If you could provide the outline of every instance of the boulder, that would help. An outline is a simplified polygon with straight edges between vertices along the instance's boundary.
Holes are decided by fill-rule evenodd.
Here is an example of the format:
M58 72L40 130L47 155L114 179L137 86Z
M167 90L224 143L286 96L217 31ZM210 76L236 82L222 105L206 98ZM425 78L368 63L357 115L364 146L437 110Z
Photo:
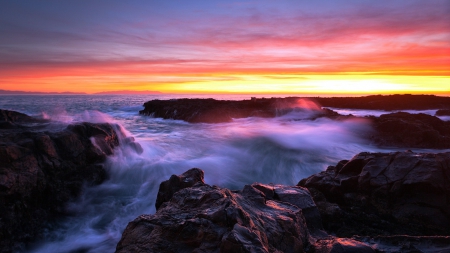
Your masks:
M378 145L395 147L416 148L424 148L443 149L450 148L450 122L444 121L434 116L420 113L421 114L412 114L404 112L398 112L396 113L384 114L379 117L369 117L373 124L373 127L375 131L369 138Z
M270 185L257 183L247 185L241 190L231 190L205 184L203 178L203 171L195 168L177 176L173 175L170 179L161 183L156 213L152 215L142 215L128 224L116 248L116 253L135 252L311 252L374 252L370 246L352 239L344 239L340 240L325 233L322 228L319 212L309 192L306 188L296 186Z
M65 213L64 205L67 201L72 200L79 195L84 185L94 185L103 182L107 177L106 171L101 163L110 155L114 153L114 149L125 136L118 126L106 123L94 124L86 122L65 126L47 121L33 118L21 113L4 110L0 110L0 125L4 127L0 133L0 239L0 252L14 252L19 250L23 243L35 239L43 227L45 223Z
M380 153L361 153L355 156L349 161L344 160L322 172L300 181L298 185L309 189L320 211L326 230L338 236L349 237L356 235L374 236L379 235L406 235L425 236L448 235L450 228L450 152L433 154L427 153L415 153L408 151L406 152Z

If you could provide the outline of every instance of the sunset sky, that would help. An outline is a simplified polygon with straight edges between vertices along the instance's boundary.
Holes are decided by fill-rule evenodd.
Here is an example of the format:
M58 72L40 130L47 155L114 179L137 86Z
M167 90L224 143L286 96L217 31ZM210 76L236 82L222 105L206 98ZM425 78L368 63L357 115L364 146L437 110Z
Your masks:
M53 92L84 92L89 93L119 90L150 90L171 93L239 93L352 94L420 93L450 95L450 0L406 0L402 1L344 0L323 1L289 0L228 1L164 0L94 0L48 1L20 0L0 2L0 89L9 90Z

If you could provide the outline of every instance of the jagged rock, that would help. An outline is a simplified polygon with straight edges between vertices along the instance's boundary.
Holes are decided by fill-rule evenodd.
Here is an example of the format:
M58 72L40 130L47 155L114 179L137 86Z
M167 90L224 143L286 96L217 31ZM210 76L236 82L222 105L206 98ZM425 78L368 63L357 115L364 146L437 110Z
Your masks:
M105 123L101 124L83 123L75 124L64 127L59 124L56 128L48 121L33 118L17 112L0 110L0 126L8 126L2 129L0 133L0 252L18 251L20 243L35 239L44 224L48 221L64 213L64 203L78 196L84 184L98 184L104 181L107 176L105 169L101 164L108 155L112 154L115 147L119 145L120 139L125 137L117 126Z
M381 153L360 153L348 161L341 161L335 166L330 166L327 170L300 181L298 185L308 188L313 196L322 216L326 230L339 236L348 237L355 235L365 235L369 236L382 235L448 235L450 230L450 153L427 154L409 152Z
M204 181L204 172L198 168L194 168L189 170L181 175L172 175L169 180L162 182L160 185L157 197L155 204L157 211L163 203L168 201L172 198L173 194L182 189L193 186L197 184L201 185L205 184Z
M159 196L160 200L158 209L155 215L142 215L128 224L116 249L116 253L133 252L309 252L321 252L325 253L344 252L340 249L364 252L374 252L370 247L363 243L348 239L341 240L327 235L323 232L319 213L310 194L306 188L295 186L271 185L255 183L251 185L246 185L242 190L234 191L204 184L202 170L192 169L179 176L173 175L169 180L161 183Z
M412 114L404 112L399 112L395 113L385 114L378 117L369 117L372 121L375 132L370 139L379 145L387 146L414 148L432 148L439 149L450 148L450 122L443 121L437 117L425 114Z

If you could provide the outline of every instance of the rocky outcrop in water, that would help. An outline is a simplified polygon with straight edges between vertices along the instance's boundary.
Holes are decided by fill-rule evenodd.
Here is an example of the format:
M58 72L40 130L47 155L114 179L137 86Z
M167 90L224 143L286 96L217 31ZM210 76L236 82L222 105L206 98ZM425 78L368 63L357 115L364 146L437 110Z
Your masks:
M325 228L329 232L345 237L356 235L364 236L387 235L417 235L423 236L450 235L450 153L424 154L409 152L397 152L393 153L360 153L349 161L345 160L341 161L335 166L330 166L327 170L300 181L299 186L308 187L321 213Z
M439 109L441 110L437 110L435 115L438 116L450 116L450 109Z
M107 176L105 169L101 164L107 156L113 154L115 148L122 141L126 142L139 152L140 146L131 139L127 139L117 126L106 123L101 124L83 123L65 125L38 119L16 112L4 110L0 110L0 245L0 252L17 251L20 247L19 243L35 239L45 223L65 213L64 203L77 197L84 185L91 185L98 184L105 180Z
M313 102L317 102L321 105L352 108L393 110L394 109L425 109L450 108L450 98L424 95L393 95L389 96L373 96L354 98L298 98L292 97L284 98L257 99L237 101L226 101L210 99L196 99L152 100L144 104L145 109L140 111L140 114L169 119L176 119L194 123L204 122L209 123L230 122L233 118L254 117L276 117L297 110L303 110L309 112L311 120L321 117L327 117L336 120L345 120L358 118L351 115L343 116L329 109L323 108ZM439 149L450 148L450 122L442 120L434 116L423 114L412 114L404 112L396 112L382 115L378 117L363 117L369 119L374 130L369 134L361 132L361 137L367 139L377 145L381 146L411 148L428 148ZM440 109L439 114L446 113L445 109Z
M439 149L450 148L450 121L443 121L437 117L425 114L412 114L404 112L399 112L395 113L385 114L378 117L369 117L375 131L369 139L378 145L395 147L416 148L428 148Z
M179 176L174 175L160 185L156 214L140 216L128 225L116 249L116 253L135 252L317 252L325 253L348 252L447 252L450 248L450 215L449 211L450 189L450 153L430 154L420 154L409 152L390 153L360 153L349 161L344 160L322 172L301 181L298 186L269 185L256 183L245 186L242 190L234 191L204 184L203 173L200 169L192 169Z
M229 122L234 118L257 117L273 117L285 114L293 110L298 104L299 98L278 98L258 99L254 98L250 100L232 101L209 99L183 99L161 100L155 100L149 101L144 104L145 109L140 111L140 114L167 119L171 119L182 120L193 123L214 123ZM329 116L335 116L338 114L328 109L322 109L311 103L315 108L317 114L312 117ZM300 105L304 107L306 105Z
M318 210L311 196L306 188L294 186L256 184L246 185L242 190L234 191L205 184L203 180L203 172L199 169L192 169L179 176L173 175L169 180L161 183L157 204L158 209L155 215L141 215L127 226L115 252L267 252L339 252L343 249L361 252L374 252L367 244L350 239L341 239L328 236L322 229L322 224Z
M423 95L398 94L394 95L375 95L359 97L325 97L311 98L320 105L327 107L358 109L381 110L391 111L396 110L417 110L440 109L450 109L450 97L437 96L433 95Z
M281 115L290 111L294 108L298 108L311 109L310 105L315 103L324 107L329 107L359 109L384 110L388 111L399 110L413 110L440 109L444 112L450 110L450 97L442 97L431 95L374 95L376 96L354 97L316 97L304 98L298 97L276 98L252 98L251 100L229 101L210 99L187 99L155 100L149 101L144 104L144 109L140 111L140 114L169 119L176 119L194 123L202 122L207 123L229 122L233 118L256 117L273 117ZM318 110L318 114L324 116L336 116L336 114L326 110L322 111ZM307 100L309 104L304 104Z

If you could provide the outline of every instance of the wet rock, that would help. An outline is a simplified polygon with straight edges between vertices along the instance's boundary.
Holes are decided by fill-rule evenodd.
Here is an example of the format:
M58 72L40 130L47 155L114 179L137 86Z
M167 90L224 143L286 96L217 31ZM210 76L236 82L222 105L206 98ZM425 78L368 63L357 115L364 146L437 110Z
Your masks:
M257 117L273 117L285 114L297 106L304 108L311 109L311 104L315 103L321 106L328 107L359 109L386 110L386 111L399 110L414 110L437 109L450 110L450 98L431 95L406 95L380 95L360 97L325 97L309 98L295 97L258 99L253 97L251 100L229 101L209 99L187 99L155 100L149 101L144 104L145 109L140 111L140 114L169 119L176 119L194 123L202 122L209 123L230 122L232 118ZM332 110L319 112L328 117L336 117L335 113L328 115ZM299 103L299 101L309 101L306 103Z
M370 117L376 132L369 138L377 144L383 146L415 148L430 148L439 149L450 148L450 122L444 121L434 116L423 114L412 114L404 112L399 112L397 113L385 114L378 117Z
M315 253L374 253L376 252L372 247L367 244L363 242L351 239L345 238L336 238L330 237L332 238L327 238L318 240L315 244Z
M366 252L375 252L367 244L350 239L340 239L326 234L323 230L319 212L309 192L306 188L295 186L271 185L256 183L244 186L242 190L234 191L205 184L203 178L203 171L194 168L178 176L173 175L170 179L162 183L158 195L159 207L154 215L142 215L128 224L117 247L115 252L236 252Z
M182 189L193 186L197 184L204 185L204 172L198 168L194 168L187 171L181 175L172 175L169 180L165 181L161 183L159 189L155 205L157 210L163 203L168 201L172 198L173 194Z
M398 235L393 236L378 236L370 238L368 237L355 237L356 240L364 241L365 242L378 252L401 253L435 252L437 253L440 252L450 252L450 236L416 236Z
M339 162L337 166L330 166L327 170L300 181L298 185L309 189L321 213L325 228L328 232L344 237L359 235L373 236L378 235L448 235L450 228L450 164L450 152L433 154L423 153L415 153L410 152L378 153L360 153L348 161Z
M300 110L315 110L311 117L312 119L323 116L337 116L338 114L328 109L322 109L313 103L309 105L298 104L299 98L294 98L278 98L258 99L254 98L250 100L232 101L209 99L183 99L161 100L155 100L149 101L144 104L145 109L140 111L140 114L167 119L173 119L182 120L193 123L214 123L229 122L234 118L257 117L273 117L283 115L294 110L296 108Z
M286 187L257 184L245 186L243 190L235 191L208 185L203 182L203 172L198 169L193 169L179 176L172 176L169 180L162 183L161 190L170 189L168 193L174 191L172 197L161 204L155 215L142 215L129 224L123 234L122 238L118 244L116 252L304 252L309 246L309 234L302 211L296 204L311 208L314 204L310 196L307 200L305 194L307 190L299 187ZM280 193L287 202L276 200L276 191ZM298 195L299 199L295 200L294 195ZM287 190L292 188L292 193Z
M8 122L8 127L1 130L0 137L0 252L19 251L22 242L36 239L44 224L48 221L65 214L64 204L78 196L84 185L98 184L104 181L108 175L101 163L111 154L124 136L117 125L105 124L80 123L67 126L51 126L51 122L33 118L17 112L0 110L0 123Z

